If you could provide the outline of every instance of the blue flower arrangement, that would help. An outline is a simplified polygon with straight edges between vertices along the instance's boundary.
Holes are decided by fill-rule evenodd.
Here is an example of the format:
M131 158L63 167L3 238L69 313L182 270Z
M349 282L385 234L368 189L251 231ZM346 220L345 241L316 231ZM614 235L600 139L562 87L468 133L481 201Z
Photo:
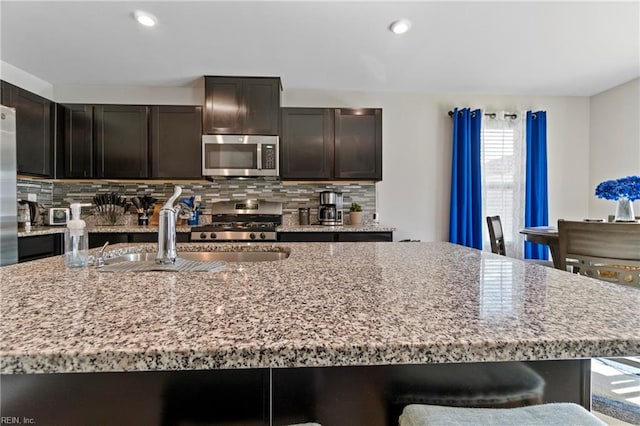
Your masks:
M635 201L640 199L640 176L628 176L614 180L610 180L602 182L596 187L595 194L597 197L609 200L617 200L623 197L625 197L631 201Z

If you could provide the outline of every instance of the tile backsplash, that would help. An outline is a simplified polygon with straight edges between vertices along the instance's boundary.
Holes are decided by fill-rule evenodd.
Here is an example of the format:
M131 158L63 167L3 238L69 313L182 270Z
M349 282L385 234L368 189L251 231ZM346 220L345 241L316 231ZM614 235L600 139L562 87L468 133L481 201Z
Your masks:
M205 208L204 215L208 213L207 207L214 202L236 199L258 199L283 203L284 223L289 224L296 224L298 219L298 207L311 207L311 223L317 222L317 209L319 205L319 193L326 190L343 192L345 216L347 223L349 215L346 213L353 200L361 205L367 219L376 209L376 192L374 183L286 183L258 179L244 180L236 180L230 179L217 181L179 182L183 190L183 196L201 195ZM173 193L174 183L148 181L136 182L83 181L79 182L67 181L42 181L35 179L18 179L18 198L25 197L28 192L37 193L39 201L46 207L66 207L72 202L92 203L93 197L99 193L116 192L126 197L150 195L164 202Z
M46 207L50 207L53 206L53 182L49 181L43 181L32 179L17 178L17 199L22 200L28 200L28 194L35 194L39 203Z

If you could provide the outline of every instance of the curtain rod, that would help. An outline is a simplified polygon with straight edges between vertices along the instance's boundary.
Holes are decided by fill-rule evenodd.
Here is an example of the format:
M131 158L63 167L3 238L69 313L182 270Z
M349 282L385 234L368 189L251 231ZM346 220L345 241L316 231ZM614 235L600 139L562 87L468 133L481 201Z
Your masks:
M516 119L517 118L517 114L513 113L505 113L504 116L506 118ZM494 113L486 113L483 115L488 116L491 118L496 118L498 114ZM453 111L448 111L448 115L451 117L454 115Z

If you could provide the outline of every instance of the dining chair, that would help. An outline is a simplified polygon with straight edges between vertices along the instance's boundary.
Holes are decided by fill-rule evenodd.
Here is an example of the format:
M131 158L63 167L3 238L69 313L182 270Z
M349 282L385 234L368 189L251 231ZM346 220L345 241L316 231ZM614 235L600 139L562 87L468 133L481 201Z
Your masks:
M504 236L500 216L487 216L486 219L488 227L492 252L501 255L506 256L506 252Z
M562 267L572 266L579 274L610 282L640 287L640 223L617 223L568 221L560 219L558 223L560 258Z
M505 240L500 216L487 216L486 219L488 227L492 252L503 256L507 255L506 251ZM553 267L553 262L547 260L531 259L525 259L526 262L539 264L545 266Z

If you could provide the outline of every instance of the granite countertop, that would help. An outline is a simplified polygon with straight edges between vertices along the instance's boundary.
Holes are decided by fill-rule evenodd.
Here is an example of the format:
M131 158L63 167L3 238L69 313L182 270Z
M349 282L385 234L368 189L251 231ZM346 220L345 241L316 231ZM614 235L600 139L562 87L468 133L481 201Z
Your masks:
M278 228L278 232L394 232L395 228L387 226L374 224L358 226L350 225L333 226L311 225L283 225ZM129 225L115 226L92 226L88 225L86 230L90 233L158 233L158 225L150 226ZM33 226L29 232L21 231L18 232L18 237L23 237L64 233L66 226ZM176 226L176 232L181 233L187 233L191 232L191 226Z
M289 225L283 225L278 227L278 232L391 232L396 231L394 227L376 224L354 225L327 226L323 225L302 225L293 224Z
M123 225L121 226L87 226L86 230L90 233L158 233L158 225L139 226L141 225ZM30 232L22 231L18 231L18 237L23 237L54 234L65 232L66 226L37 226L31 228ZM187 233L191 232L191 226L176 226L176 232L181 233Z
M270 262L228 263L225 271L201 273L108 273L91 268L65 269L63 257L59 256L0 268L2 307L0 314L0 373L87 372L364 365L563 359L603 356L640 355L640 289L614 284L447 243L384 243L178 244L179 251L248 249L269 250L279 247L291 251L288 260ZM155 244L119 244L111 250L154 251Z

